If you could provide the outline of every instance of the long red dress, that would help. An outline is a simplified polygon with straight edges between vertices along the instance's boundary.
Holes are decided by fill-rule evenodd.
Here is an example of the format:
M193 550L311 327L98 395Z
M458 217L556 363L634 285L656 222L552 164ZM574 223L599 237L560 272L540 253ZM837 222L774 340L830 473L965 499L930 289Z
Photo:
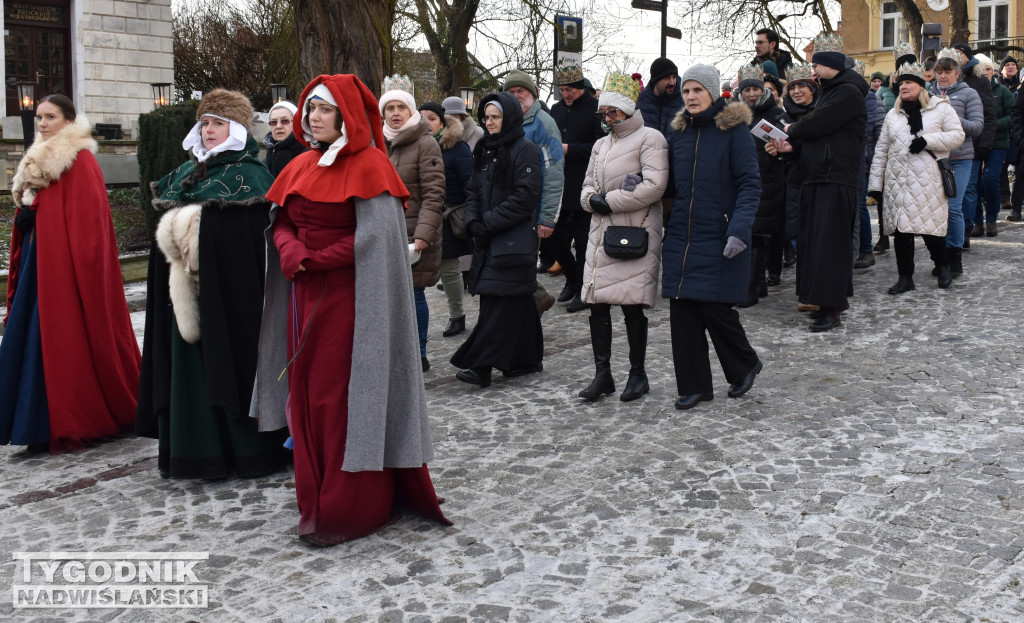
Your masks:
M342 471L348 424L348 404L355 321L355 274L354 245L356 224L354 207L350 201L339 203L315 202L293 194L280 209L272 230L285 276L294 279L288 322L289 390L288 409L294 446L294 465L298 503L301 515L299 535L320 544L335 544L370 534L389 522L399 507L405 507L431 519L450 524L441 511L426 464L419 468L353 472ZM296 272L301 264L306 270Z

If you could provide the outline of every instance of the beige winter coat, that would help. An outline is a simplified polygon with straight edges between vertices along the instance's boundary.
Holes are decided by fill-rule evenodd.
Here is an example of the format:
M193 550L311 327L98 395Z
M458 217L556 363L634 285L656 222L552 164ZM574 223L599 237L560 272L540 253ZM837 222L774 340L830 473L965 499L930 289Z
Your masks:
M416 239L424 240L430 244L423 252L420 261L413 269L413 285L417 288L431 287L438 282L440 270L443 210L446 187L444 167L441 151L425 119L421 119L420 123L401 132L388 146L389 157L410 194L405 215L408 240L411 244Z
M896 103L886 116L876 148L869 179L869 191L883 190L883 233L890 234L897 230L903 233L946 236L948 221L948 199L945 195L937 162L925 151L915 154L909 153L909 146L916 136L911 134L908 115L902 108L902 99L898 97ZM922 130L918 135L926 140L927 146L939 159L945 158L964 142L965 135L956 112L946 97L930 96L926 92L922 98Z
M638 112L613 127L612 132L597 141L593 147L581 195L583 209L593 213L588 200L594 193L604 193L613 214L606 216L594 213L591 220L582 294L584 302L589 304L642 305L650 309L657 300L663 229L661 199L667 187L669 175L669 158L666 138L659 131L644 126L642 114ZM608 257L603 248L605 230L609 225L646 227L649 237L647 256L633 260L621 260ZM621 189L623 179L627 173L642 174L643 179L631 193Z

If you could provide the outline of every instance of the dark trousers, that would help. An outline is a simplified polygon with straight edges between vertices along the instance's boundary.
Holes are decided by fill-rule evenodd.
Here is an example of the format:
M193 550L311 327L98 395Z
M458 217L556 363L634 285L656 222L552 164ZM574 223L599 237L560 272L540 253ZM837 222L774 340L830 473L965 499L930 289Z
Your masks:
M581 210L567 210L563 209L559 215L553 234L543 242L559 264L566 279L578 284L582 284L591 219L591 213ZM572 250L575 246L575 258Z
M897 262L898 274L902 276L912 276L914 272L914 234L905 233L896 231L893 236L893 245ZM943 266L949 266L946 251L945 236L921 235L936 267Z
M1024 202L1024 154L1019 154L1016 166L1016 179L1012 189L1011 200L1011 208L1020 211Z
M637 319L644 317L643 305L638 304L634 305L620 305L623 317L628 320L632 318ZM611 309L612 305L608 304L590 304L590 313L592 317L602 318L606 318L610 319L611 315Z
M670 322L672 349L678 395L701 394L713 394L712 375L706 334L710 336L728 383L733 384L741 382L757 363L759 358L747 339L738 314L731 304L680 299L670 299Z

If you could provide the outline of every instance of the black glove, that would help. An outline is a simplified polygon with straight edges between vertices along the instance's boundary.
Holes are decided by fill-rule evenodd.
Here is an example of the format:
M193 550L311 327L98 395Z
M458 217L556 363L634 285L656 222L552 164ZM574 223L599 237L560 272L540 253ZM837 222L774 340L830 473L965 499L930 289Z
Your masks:
M979 147L975 149L974 160L983 162L987 160L991 152L992 149Z
M868 191L868 197L873 198L878 202L881 203L883 199L883 195L882 191Z
M486 239L486 231L482 221L474 220L469 223L466 227L471 237L475 239Z
M604 194L593 194L589 199L590 206L594 212L603 215L607 215L611 214L612 210L607 202Z
M926 148L927 144L926 140L922 137L915 137L911 142L909 148L909 152L912 154L919 154Z
M36 217L36 212L27 206L21 206L18 210L16 215L14 224L22 234L27 234L34 229Z

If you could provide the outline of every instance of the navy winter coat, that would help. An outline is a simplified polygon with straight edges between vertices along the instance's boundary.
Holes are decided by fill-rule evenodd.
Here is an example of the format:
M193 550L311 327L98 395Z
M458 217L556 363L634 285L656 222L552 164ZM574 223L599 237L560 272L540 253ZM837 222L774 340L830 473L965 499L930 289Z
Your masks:
M640 95L637 101L637 108L642 114L646 127L654 128L667 137L672 130L671 125L676 116L683 107L683 101L681 93L681 81L677 80L677 84L672 94L656 95L653 90L653 82L647 85Z
M561 212L571 211L582 212L582 207L579 199L594 143L605 135L600 119L596 115L599 101L584 90L584 94L575 100L570 108L562 100L553 106L550 114L557 125L562 140L568 147L565 155L564 174L564 186L562 195Z
M447 115L446 124L438 140L445 169L446 187L445 208L466 204L466 189L473 173L473 156L468 144L462 140L463 125L455 117ZM472 239L457 239L452 232L450 220L446 218L443 223L442 248L442 259L451 259L472 253L473 249Z
M675 119L668 143L675 198L666 227L663 250L662 297L712 302L741 303L746 299L749 278L751 230L761 196L761 187L754 141L748 129L753 114L748 106L719 98L709 109L692 117L684 109ZM722 256L726 241L732 235L747 243L748 249L731 259Z

